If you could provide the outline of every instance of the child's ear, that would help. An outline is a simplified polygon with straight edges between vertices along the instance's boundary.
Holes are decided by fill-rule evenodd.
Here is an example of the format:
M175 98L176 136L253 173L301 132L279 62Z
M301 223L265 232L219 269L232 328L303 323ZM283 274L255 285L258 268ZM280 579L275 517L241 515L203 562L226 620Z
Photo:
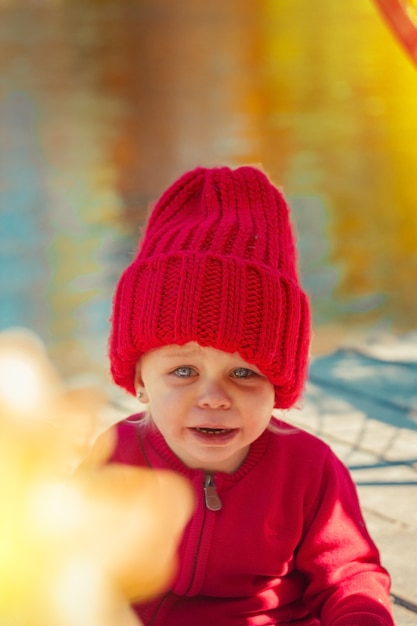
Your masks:
M149 402L149 399L143 381L141 372L140 361L136 364L135 373L135 378L134 383L136 396L141 403L145 404Z

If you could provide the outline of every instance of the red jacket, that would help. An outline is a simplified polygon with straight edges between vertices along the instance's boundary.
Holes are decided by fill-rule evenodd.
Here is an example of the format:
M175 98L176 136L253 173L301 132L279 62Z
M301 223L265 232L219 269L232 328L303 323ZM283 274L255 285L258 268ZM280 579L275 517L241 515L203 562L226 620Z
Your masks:
M134 607L145 626L263 626L275 624L309 626L393 626L389 598L389 575L380 565L378 551L369 536L360 510L355 487L346 469L325 443L313 436L281 422L280 426L285 432L277 434L267 430L252 444L248 456L240 468L232 474L216 473L212 476L185 466L171 451L156 427L140 424L137 419L118 424L118 441L112 460L133 465L172 469L188 477L194 487L197 501L196 511L186 529L181 543L179 571L168 592L150 602Z

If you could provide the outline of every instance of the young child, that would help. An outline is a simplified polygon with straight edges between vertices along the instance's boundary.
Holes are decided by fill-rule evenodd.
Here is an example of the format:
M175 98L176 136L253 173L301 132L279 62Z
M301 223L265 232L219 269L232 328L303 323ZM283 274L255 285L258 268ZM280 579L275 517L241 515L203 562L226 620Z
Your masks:
M226 167L198 168L182 176L164 193L153 210L136 257L122 275L114 297L110 346L111 371L115 382L147 404L148 410L119 424L113 461L134 465L171 469L187 477L195 488L196 510L184 534L179 553L179 569L169 591L153 600L134 607L144 625L187 626L259 626L277 624L307 626L392 626L388 574L380 564L378 552L367 532L353 484L347 470L322 441L271 416L273 409L286 409L296 404L305 384L310 336L309 302L299 283L289 212L283 196L260 170L247 166L233 170Z

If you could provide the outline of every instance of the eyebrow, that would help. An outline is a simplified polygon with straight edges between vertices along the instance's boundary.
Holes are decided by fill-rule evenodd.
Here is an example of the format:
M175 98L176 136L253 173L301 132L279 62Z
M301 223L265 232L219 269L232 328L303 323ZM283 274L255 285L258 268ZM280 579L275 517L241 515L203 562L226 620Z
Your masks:
M182 350L176 349L178 348L173 348L172 350L170 349L165 352L164 357L169 358L188 358L199 355L199 350L195 348L190 348Z
M163 358L167 359L182 359L184 362L189 359L198 358L201 354L199 346L194 346L181 349L181 346L174 346L176 347L167 346L167 350L163 356ZM246 367L251 368L255 370L261 374L262 373L257 366L246 361L237 353L234 354L230 354L230 356L235 356L240 363L239 363L234 366L239 367Z

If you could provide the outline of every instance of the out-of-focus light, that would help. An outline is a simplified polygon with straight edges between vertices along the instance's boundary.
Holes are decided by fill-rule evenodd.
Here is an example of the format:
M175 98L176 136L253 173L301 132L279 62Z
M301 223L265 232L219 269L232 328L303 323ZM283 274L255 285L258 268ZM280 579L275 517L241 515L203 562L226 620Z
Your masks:
M20 357L12 354L6 354L0 358L0 394L12 411L17 411L21 413L30 411L31 407L39 405L41 398L41 391L38 382L36 373L31 365Z
M118 607L120 603L99 565L91 559L77 555L68 560L51 582L50 591L54 613L58 616L61 626L78 626L83 623L89 626L105 626L109 624L114 624L114 607ZM76 597L78 602L73 602Z
M51 483L46 480L40 483L32 485L28 498L27 515L34 535L40 535L43 540L56 537L60 538L73 532L85 522L85 503L81 496L79 486L72 482L55 480Z
M51 407L54 398L62 391L58 375L48 358L45 349L37 336L25 329L14 329L7 332L0 333L0 411L2 415L1 419L3 424L8 418L9 422L14 421L16 426L29 424L47 418L45 411L47 407Z

